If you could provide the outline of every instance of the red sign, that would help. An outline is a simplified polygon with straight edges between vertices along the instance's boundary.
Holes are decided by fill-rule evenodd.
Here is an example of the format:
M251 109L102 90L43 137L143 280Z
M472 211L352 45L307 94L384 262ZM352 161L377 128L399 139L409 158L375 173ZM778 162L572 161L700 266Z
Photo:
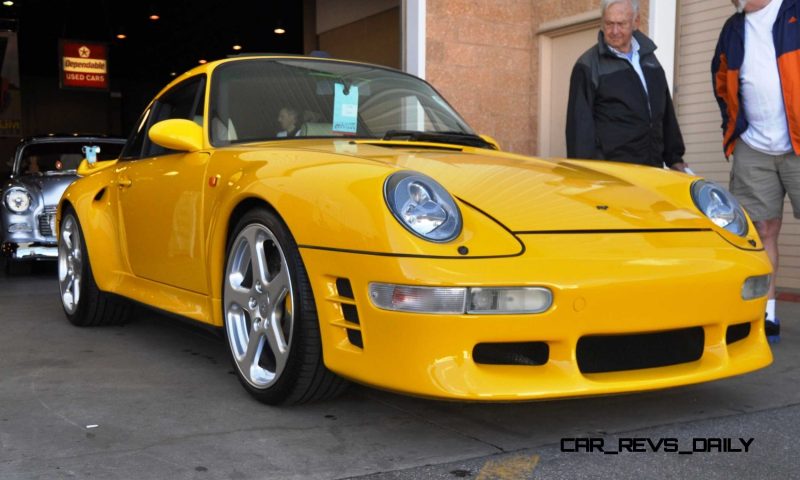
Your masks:
M61 88L74 88L108 90L109 86L108 67L108 46L101 43L92 43L68 40L60 40L60 47L61 52L60 79Z

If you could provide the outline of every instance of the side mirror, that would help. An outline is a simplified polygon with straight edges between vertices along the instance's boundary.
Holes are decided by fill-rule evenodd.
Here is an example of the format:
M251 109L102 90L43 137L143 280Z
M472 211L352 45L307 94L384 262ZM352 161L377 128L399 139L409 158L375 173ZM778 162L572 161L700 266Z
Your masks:
M171 150L186 152L193 152L203 149L203 132L202 127L193 121L182 119L169 119L157 123L151 127L148 133L150 140L158 145Z
M499 151L502 149L501 148L498 142L492 137L488 135L482 134L480 135L479 135L482 139L494 147L494 149Z

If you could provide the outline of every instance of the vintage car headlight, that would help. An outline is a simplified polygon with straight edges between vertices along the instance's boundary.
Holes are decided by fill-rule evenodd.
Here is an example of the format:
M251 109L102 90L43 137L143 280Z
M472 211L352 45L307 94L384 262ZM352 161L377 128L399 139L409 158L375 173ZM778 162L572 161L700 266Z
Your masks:
M31 204L31 198L29 193L23 188L16 187L8 190L5 195L5 202L8 209L15 213L21 213L27 211Z
M394 216L403 226L416 235L426 240L434 242L448 242L460 234L462 226L461 214L454 200L450 195L441 185L431 178L416 172L404 171L395 173L388 177L384 186L384 198L390 210Z
M722 187L709 181L700 180L692 184L691 195L698 208L715 224L737 235L744 237L748 232L748 223L744 211L735 197Z

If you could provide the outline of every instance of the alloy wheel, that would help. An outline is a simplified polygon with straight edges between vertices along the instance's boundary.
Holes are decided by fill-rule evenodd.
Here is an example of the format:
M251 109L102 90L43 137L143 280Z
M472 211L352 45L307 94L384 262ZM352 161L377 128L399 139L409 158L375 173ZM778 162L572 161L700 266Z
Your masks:
M226 265L223 301L226 327L234 362L245 380L254 388L264 389L273 385L286 367L289 356L294 325L292 280L285 254L276 237L266 226L259 224L250 224L240 231L233 242Z
M58 244L58 273L62 304L66 312L71 315L77 311L80 302L81 292L83 254L81 245L80 230L75 219L72 215L68 215L63 222Z

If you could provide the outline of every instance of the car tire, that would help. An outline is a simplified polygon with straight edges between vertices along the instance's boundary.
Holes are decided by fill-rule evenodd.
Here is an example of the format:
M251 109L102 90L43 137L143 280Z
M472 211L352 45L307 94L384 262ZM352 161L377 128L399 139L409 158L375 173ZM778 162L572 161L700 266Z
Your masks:
M130 316L131 305L126 301L100 290L95 282L82 230L76 213L67 207L61 220L58 243L58 276L62 305L68 319L73 325L82 326L116 325L125 323Z
M32 272L32 262L23 260L14 260L9 258L5 261L7 262L5 267L6 275L10 277L19 276L30 275Z
M312 291L298 248L289 230L276 214L262 207L249 211L239 220L229 235L223 283L223 308L224 328L235 372L245 389L256 399L270 405L306 403L334 397L346 389L347 381L328 370L324 365L319 323Z

